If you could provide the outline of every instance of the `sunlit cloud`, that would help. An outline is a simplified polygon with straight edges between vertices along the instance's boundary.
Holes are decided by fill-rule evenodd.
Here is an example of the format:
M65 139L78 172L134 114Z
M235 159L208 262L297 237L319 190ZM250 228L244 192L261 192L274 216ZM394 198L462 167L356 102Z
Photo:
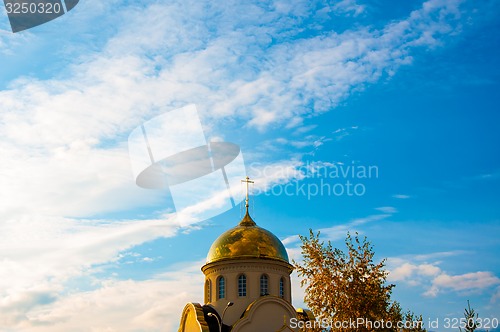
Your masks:
M500 279L491 272L487 271L479 271L457 275L449 275L445 273L440 274L432 280L432 286L423 294L432 297L437 296L439 292L449 290L461 292L473 292L477 291L480 292L500 284Z
M188 302L202 302L200 286L203 284L203 277L198 270L203 262L191 262L180 266L170 267L176 272L166 272L144 281L125 280L121 281L113 280L100 280L94 290L79 292L72 292L64 296L58 296L55 287L24 293L21 298L17 298L10 303L6 303L0 312L0 326L33 331L79 331L85 321L85 331L173 331L177 328L183 306Z
M423 295L429 297L436 297L439 293L452 291L463 294L472 293L480 293L500 284L500 278L490 271L479 271L455 275L451 275L439 267L439 262L427 263L420 263L412 262L406 259L398 258L388 258L388 266L390 270L388 280L394 282L404 282L412 286L417 286L423 289ZM437 253L434 255L427 255L428 258L444 257L443 253Z

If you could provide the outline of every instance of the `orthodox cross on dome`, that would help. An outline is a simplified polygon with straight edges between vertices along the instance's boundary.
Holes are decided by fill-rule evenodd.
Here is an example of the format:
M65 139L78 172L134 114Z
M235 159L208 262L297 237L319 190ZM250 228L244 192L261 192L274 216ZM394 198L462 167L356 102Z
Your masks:
M249 201L249 184L252 183L253 185L254 181L251 181L249 177L247 176L245 180L242 180L240 181L246 183L246 202L245 206L248 213Z

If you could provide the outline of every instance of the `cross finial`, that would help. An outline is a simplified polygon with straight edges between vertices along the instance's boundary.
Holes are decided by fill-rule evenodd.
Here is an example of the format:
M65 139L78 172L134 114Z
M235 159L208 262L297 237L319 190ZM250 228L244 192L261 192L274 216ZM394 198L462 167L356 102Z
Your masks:
M246 211L248 214L249 200L249 185L250 183L254 183L254 181L251 181L249 177L247 176L245 180L242 180L240 181L246 183L246 200L245 208L246 206Z

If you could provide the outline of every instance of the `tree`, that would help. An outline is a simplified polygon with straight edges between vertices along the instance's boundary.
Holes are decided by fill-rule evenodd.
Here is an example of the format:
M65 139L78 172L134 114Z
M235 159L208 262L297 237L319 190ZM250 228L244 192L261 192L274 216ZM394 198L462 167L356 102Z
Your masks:
M469 307L465 308L464 315L465 320L464 323L464 331L460 326L459 329L461 331L470 332L474 332L478 327L478 321L477 323L478 318L478 314L470 307L470 304L468 300L467 302L468 306Z
M411 312L404 313L398 303L391 300L391 293L394 285L385 283L388 273L385 269L385 260L375 264L373 260L374 254L373 248L366 238L360 240L357 233L353 239L348 232L345 242L347 249L347 253L333 247L329 240L326 245L319 240L320 233L314 234L311 229L309 237L300 236L303 259L302 263L293 262L301 279L301 286L306 285L305 302L312 311L318 320L329 320L333 331L424 331L421 316L417 317ZM397 328L399 322L408 322L408 328ZM313 331L321 331L320 328Z

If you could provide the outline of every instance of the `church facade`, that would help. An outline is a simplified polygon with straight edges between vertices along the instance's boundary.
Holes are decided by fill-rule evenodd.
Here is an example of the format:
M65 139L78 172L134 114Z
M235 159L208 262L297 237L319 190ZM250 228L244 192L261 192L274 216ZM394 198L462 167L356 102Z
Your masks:
M246 214L236 227L230 229L219 236L212 245L207 256L207 262L201 269L205 276L204 289L204 304L194 303L189 303L185 306L181 316L180 326L177 332L257 332L298 331L290 326L290 320L294 318L305 321L314 319L310 311L303 309L296 310L292 305L291 282L290 275L293 269L284 246L274 234L256 225L248 211L248 200L247 198Z

